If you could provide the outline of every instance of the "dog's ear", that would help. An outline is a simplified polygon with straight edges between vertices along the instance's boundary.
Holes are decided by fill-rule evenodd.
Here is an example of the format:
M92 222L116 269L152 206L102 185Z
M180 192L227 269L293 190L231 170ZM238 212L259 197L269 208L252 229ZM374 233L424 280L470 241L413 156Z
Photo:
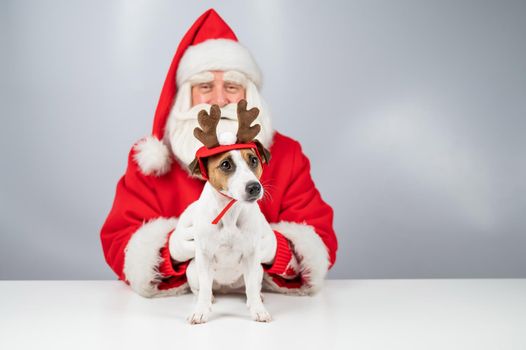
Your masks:
M264 162L264 163L268 164L271 158L271 154L270 153L261 143L261 142L256 139L255 138L254 142L261 157L263 158Z
M191 175L199 178L203 178L197 157L189 164L189 166L188 167L190 171Z

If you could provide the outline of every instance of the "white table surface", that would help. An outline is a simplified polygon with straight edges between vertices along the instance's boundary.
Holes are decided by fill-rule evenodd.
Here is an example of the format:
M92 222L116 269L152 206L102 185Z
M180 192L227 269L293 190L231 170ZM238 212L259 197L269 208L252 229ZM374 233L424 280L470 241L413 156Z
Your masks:
M217 295L208 324L190 325L184 320L194 306L194 296L190 294L168 298L146 299L135 294L123 282L113 281L0 281L0 349L185 349L279 349L293 347L299 349L494 349L526 349L526 279L438 279L434 280L329 280L318 295L311 297L295 297L265 292L265 305L273 317L272 323L260 323L251 320L243 295Z

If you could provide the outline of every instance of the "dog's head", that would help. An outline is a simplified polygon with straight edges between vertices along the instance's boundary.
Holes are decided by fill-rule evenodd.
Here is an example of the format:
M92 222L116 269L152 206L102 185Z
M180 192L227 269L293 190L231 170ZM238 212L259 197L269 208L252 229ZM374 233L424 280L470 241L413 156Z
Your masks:
M263 164L268 164L270 157L270 153L259 141L254 139L260 129L259 123L253 126L249 125L256 119L259 111L256 107L246 111L246 100L241 100L238 104L238 119L239 125L235 142L219 142L216 132L216 128L220 118L220 108L216 105L212 106L210 114L203 110L198 114L198 120L201 127L194 130L194 135L205 145L197 151L195 160L189 165L192 175L209 181L212 186L220 192L240 201L253 202L262 198L264 193L260 180L263 170ZM229 137L222 137L223 140Z

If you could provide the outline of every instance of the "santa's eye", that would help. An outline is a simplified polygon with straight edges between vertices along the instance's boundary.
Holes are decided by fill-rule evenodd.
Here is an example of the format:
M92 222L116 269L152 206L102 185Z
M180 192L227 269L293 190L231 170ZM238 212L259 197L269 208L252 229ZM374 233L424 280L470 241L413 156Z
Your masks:
M208 83L203 83L198 85L199 91L202 93L206 93L211 91L212 89L212 84Z
M241 88L241 86L236 84L230 84L226 85L226 91L229 93L237 93Z

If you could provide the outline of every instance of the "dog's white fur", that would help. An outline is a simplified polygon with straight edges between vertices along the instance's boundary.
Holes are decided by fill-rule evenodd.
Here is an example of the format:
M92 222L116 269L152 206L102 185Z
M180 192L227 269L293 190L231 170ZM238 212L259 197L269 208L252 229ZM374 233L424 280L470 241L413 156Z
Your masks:
M194 312L189 316L188 321L193 324L206 322L211 310L213 290L238 289L244 285L247 298L247 305L254 320L267 322L272 319L262 303L261 293L263 274L262 260L261 254L264 235L274 234L269 224L261 212L256 200L251 202L244 201L246 183L258 180L243 159L240 151L229 151L230 155L236 166L235 173L230 176L227 181L228 189L223 193L237 200L233 206L228 210L217 225L210 224L228 203L230 199L222 195L208 182L205 185L200 198L186 209L181 216L176 230L193 229L196 245L196 257L190 262L186 274L191 291L198 296ZM259 197L263 196L263 187Z

